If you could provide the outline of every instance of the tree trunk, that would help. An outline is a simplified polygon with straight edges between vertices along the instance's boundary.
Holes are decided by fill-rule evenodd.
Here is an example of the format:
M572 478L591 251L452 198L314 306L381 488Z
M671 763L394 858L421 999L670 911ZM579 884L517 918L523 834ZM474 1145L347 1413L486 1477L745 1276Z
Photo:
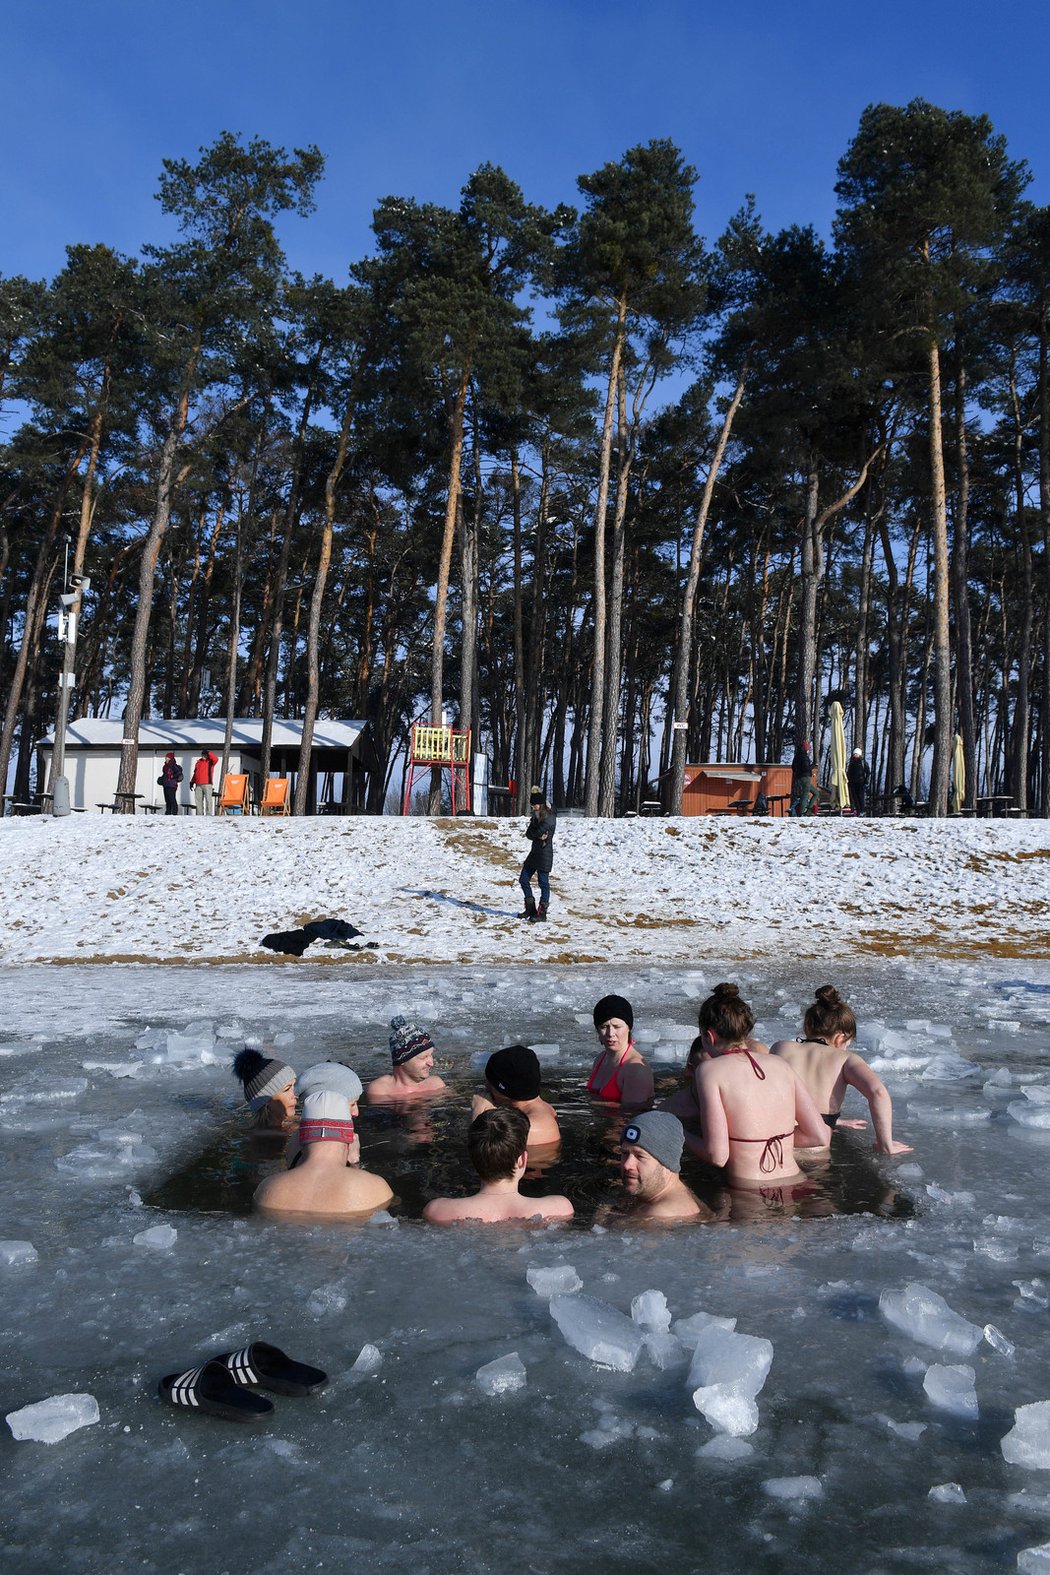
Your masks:
M956 702L963 748L965 779L964 803L972 808L975 802L977 775L973 667L968 556L969 550L969 456L965 414L966 373L960 353L956 387L956 423L957 501L953 537L951 563L954 593L954 628L956 659Z
M299 817L306 813L310 785L312 744L318 705L319 683L319 652L321 615L331 557L338 486L344 470L356 404L355 390L352 385L346 401L335 458L326 478L324 519L317 571L310 603L307 639L307 688L293 806L293 813Z
M745 358L734 393L726 412L708 471L697 517L694 523L689 564L680 613L678 636L671 685L672 722L688 723L690 719L689 692L689 677L691 669L696 597L699 583L701 552L714 489L737 411L741 402L748 370L748 362ZM674 727L671 743L669 810L672 815L681 815L687 747L687 727Z
M937 339L931 334L929 349L929 400L931 495L931 528L934 554L933 638L934 672L934 751L929 800L929 814L942 816L948 811L949 775L952 745L948 541L945 476L943 457L940 360Z
M625 522L633 444L633 431L629 432L627 424L625 379L621 365L617 393L618 470L612 544L612 567L609 590L603 694L602 736L599 774L599 815L608 818L616 814L616 797L617 748L622 667L622 636L625 547Z
M613 419L626 333L627 300L621 296L617 308L617 325L609 374L601 439L598 494L595 511L594 546L593 647L585 786L585 815L596 816L599 810L599 791L601 736L604 706L606 641L606 519L611 461Z

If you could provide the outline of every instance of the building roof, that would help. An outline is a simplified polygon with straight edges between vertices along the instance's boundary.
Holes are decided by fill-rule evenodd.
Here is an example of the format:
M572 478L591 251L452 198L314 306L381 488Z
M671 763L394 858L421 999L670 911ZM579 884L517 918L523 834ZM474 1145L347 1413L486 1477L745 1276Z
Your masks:
M143 720L138 729L139 749L222 748L225 734L225 719L192 719ZM123 742L124 724L121 719L85 718L68 725L66 732L66 748L119 748ZM313 749L353 750L367 728L367 722L318 718L314 725ZM263 724L262 718L241 718L233 721L232 743L240 748L257 749L261 747ZM301 746L302 720L274 719L271 743L275 749ZM39 741L38 747L52 748L56 734L53 729Z

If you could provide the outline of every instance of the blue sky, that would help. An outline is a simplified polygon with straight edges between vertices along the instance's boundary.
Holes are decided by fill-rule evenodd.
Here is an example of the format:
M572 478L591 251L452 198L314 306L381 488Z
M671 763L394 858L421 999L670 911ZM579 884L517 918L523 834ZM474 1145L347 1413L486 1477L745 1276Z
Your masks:
M755 0L737 8L704 0L432 0L186 0L162 7L156 0L0 0L0 58L3 62L5 131L0 143L0 273L48 277L61 266L66 243L102 241L129 253L168 234L154 194L162 157L190 157L225 128L289 147L317 143L328 160L315 216L282 226L291 263L341 280L350 261L368 251L370 213L378 197L392 193L452 204L469 172L486 159L503 165L532 201L575 201L575 178L649 138L670 136L699 171L697 228L712 239L750 190L768 227L810 222L826 232L833 212L835 168L867 103L924 97L947 108L987 113L1036 176L1029 195L1050 202L1050 123L1046 114L1050 8L1044 1L882 0Z

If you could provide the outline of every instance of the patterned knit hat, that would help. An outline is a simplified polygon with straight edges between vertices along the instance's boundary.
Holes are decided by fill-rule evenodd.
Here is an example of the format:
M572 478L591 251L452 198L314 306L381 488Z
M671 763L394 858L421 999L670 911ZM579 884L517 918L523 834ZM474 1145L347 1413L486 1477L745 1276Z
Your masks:
M302 1145L323 1141L351 1144L354 1140L355 1132L349 1100L342 1094L331 1091L317 1091L304 1098L298 1139Z
M254 1112L260 1110L277 1094L295 1082L295 1072L285 1063L278 1059L267 1059L255 1048L247 1046L234 1057L233 1074L242 1084L246 1101Z
M427 1032L410 1023L400 1014L390 1021L389 1047L393 1066L397 1067L412 1059L417 1055L435 1049Z

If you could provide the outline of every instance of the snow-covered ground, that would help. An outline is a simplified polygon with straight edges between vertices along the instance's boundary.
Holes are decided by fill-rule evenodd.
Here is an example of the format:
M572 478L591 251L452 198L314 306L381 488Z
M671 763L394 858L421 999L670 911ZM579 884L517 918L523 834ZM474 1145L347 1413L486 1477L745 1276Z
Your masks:
M1043 823L564 823L559 834L551 923L544 929L514 923L521 823L309 822L294 824L72 821L0 826L0 881L8 920L0 972L0 1415L61 1394L93 1395L100 1418L57 1443L17 1442L0 1423L2 1550L12 1570L281 1575L288 1569L499 1572L869 1571L1042 1569L1031 1549L1050 1541L1050 1430L1034 1412L1040 1465L1003 1456L1018 1408L1050 1400L1050 1233L1042 1182L1050 1156L1050 998ZM224 1209L220 1195L176 1196L223 1153L245 1181L229 1056L249 1036L299 1067L332 1055L371 1075L387 1065L387 1020L397 1011L430 1028L447 1078L466 1091L478 1056L513 1038L544 1045L546 1086L593 1158L578 1184L579 1224L526 1234L426 1228L410 1206L365 1229L285 1226ZM857 1009L861 1044L893 1092L896 1134L915 1148L894 1161L864 1159L865 1134L837 1134L836 1154L865 1180L871 1213L819 1213L770 1197L756 1217L656 1233L593 1230L593 1205L613 1190L598 1121L579 1096L594 1048L590 1006L610 988L633 999L639 1043L663 1080L674 1076L695 1025L697 1001L722 977L738 980L768 1038L793 1030L815 985L834 981ZM591 1362L561 1331L587 1338L588 1310L549 1309L527 1272L571 1264L585 1294L625 1318L642 1292L661 1292L674 1322L712 1313L773 1348L763 1388L737 1378L733 1348L690 1363L697 1321L643 1345L630 1372ZM331 1373L331 1387L312 1400L283 1399L260 1431L175 1412L155 1400L156 1379L253 1338L268 1339ZM466 1095L456 1093L430 1127L363 1112L364 1156L433 1175L466 1126ZM309 952L301 962L256 951L260 934L320 915L348 917L382 944L377 953ZM914 1284L941 1298L965 1323L921 1316ZM603 1313L628 1352L641 1342Z
M5 895L0 962L93 961L265 960L261 935L322 916L347 918L380 944L382 959L393 962L541 962L687 960L709 955L831 955L1050 956L1050 821L728 820L710 818L610 821L563 818L557 834L550 915L545 927L522 927L516 875L527 848L520 821L371 818L294 820L122 818L83 815L61 821L33 818L0 820L0 890ZM346 953L326 954L345 968ZM315 944L310 961L326 955Z

